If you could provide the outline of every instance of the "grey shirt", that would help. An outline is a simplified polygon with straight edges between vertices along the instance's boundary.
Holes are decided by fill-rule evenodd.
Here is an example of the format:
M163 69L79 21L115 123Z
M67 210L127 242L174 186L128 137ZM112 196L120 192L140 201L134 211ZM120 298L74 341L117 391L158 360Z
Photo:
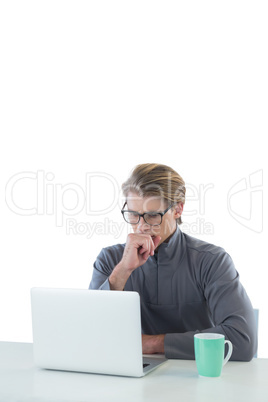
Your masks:
M202 332L220 333L233 343L233 352L231 360L250 361L257 350L257 333L254 312L250 301L244 289L239 280L239 275L235 268L231 258L224 249L192 237L180 231L179 225L168 243L162 243L159 247L157 253L149 258L142 266L133 271L126 284L124 290L138 292L141 299L141 310L142 330L144 334L165 334L164 345L166 358L194 359L194 344L193 337L195 333ZM124 250L125 244L119 244L102 249L95 262L93 274L89 289L95 289L110 290L109 277L113 269L121 261Z

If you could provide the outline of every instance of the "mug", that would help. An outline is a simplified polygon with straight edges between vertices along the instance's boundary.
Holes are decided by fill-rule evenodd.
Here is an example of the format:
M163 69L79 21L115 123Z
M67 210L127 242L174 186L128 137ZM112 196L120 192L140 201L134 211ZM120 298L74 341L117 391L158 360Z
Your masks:
M227 362L230 358L232 354L233 348L232 344L229 340L225 340L225 336L221 334L211 333L200 333L194 335L194 346L196 363L198 372L200 376L213 377L219 377L221 374L222 368ZM226 356L224 359L225 345L227 343L229 348Z

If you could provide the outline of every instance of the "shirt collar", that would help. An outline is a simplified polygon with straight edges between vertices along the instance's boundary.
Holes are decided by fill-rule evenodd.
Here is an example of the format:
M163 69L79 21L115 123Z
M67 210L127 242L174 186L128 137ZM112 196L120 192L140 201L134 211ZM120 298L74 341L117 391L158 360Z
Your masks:
M166 249L171 249L175 246L174 245L178 246L178 242L180 242L181 235L181 231L179 227L179 225L177 225L176 229L172 236L170 237L169 241L165 243L166 242L161 243L159 247L159 250Z
M180 229L178 225L174 233L169 240L169 242L160 244L158 251L157 261L161 264L164 263L166 266L166 264L171 267L172 265L176 266L179 261L183 258L185 251L184 239L183 234ZM177 263L176 264L173 262L177 261Z

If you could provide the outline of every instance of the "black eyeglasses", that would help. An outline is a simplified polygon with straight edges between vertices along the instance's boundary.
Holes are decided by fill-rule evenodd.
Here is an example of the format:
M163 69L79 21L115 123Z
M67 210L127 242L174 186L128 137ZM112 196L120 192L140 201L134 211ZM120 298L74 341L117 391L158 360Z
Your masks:
M167 211L177 204L177 203L172 204L166 209L162 212L148 212L141 214L135 211L129 210L124 210L124 208L127 203L126 201L121 211L122 214L124 219L127 223L134 224L134 225L139 223L141 216L148 225L153 226L157 226L161 224L163 216L165 215Z

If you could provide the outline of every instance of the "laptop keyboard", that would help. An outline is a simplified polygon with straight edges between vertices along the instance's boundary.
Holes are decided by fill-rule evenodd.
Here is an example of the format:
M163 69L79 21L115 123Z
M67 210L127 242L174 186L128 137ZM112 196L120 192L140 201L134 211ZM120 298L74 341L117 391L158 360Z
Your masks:
M149 364L143 363L143 368L147 367L148 365L149 367Z

